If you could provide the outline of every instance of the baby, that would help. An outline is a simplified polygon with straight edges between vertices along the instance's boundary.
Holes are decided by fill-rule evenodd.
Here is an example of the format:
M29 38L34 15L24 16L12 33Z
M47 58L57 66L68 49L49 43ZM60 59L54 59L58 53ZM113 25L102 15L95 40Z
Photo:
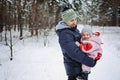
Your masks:
M99 60L101 58L102 54L102 50L101 46L102 42L99 36L100 36L100 33L99 32L93 33L91 28L90 27L86 27L82 29L82 36L81 43L77 42L76 41L76 45L78 45L81 50L87 54L85 55L87 55L95 60ZM84 79L84 77L89 76L87 75L91 72L91 68L90 67L83 64L82 65L82 74L81 75Z

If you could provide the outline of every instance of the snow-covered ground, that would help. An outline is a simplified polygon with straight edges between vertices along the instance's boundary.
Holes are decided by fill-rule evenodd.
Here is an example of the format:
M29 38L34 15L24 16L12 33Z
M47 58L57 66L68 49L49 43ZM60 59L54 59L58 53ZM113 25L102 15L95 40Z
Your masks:
M37 37L39 38L34 37L25 39L20 41L17 41L14 45L13 49L14 49L13 59L11 62L9 59L10 55L10 51L8 46L1 45L5 42L0 42L0 64L2 64L0 67L0 80L67 80L67 76L66 76L65 72L61 50L58 43L58 38L54 30L50 32L48 37L47 38L47 45L46 47L42 46L44 45L44 40L46 40L42 37ZM93 31L100 31L101 33L101 37L103 41L104 44L102 45L103 51L103 57L98 61L97 65L93 68L91 73L89 76L89 80L120 80L120 75L119 77L120 71L120 35L120 27L105 27L107 28L99 27L95 27L94 26ZM79 29L83 26L79 25Z

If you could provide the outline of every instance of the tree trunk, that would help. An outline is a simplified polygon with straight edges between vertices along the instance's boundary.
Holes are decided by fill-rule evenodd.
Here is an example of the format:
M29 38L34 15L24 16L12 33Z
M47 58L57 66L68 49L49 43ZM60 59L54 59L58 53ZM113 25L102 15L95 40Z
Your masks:
M12 37L12 33L10 28L10 46L9 44L10 50L10 60L13 60L13 48Z
M22 21L23 21L22 16L22 11L21 4L21 0L19 0L18 11L18 25L20 32L19 40L20 38L20 40L23 39L23 27L22 24L23 26Z

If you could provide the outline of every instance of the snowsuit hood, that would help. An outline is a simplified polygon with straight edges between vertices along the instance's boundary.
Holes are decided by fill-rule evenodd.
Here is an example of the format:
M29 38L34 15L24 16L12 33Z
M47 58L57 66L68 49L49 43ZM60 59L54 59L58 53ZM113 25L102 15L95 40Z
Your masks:
M95 35L91 36L92 37L88 40L95 42L96 42L96 43L101 45L102 41L101 38Z

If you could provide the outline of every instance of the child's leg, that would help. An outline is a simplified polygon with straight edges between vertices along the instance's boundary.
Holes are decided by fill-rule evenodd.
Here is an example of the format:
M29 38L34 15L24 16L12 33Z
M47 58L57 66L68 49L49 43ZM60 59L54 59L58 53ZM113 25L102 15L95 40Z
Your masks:
M68 80L77 80L76 77L77 76L68 76Z
M83 71L85 72L82 72L78 78L78 80L88 80L88 74L89 74L91 73L87 71Z

